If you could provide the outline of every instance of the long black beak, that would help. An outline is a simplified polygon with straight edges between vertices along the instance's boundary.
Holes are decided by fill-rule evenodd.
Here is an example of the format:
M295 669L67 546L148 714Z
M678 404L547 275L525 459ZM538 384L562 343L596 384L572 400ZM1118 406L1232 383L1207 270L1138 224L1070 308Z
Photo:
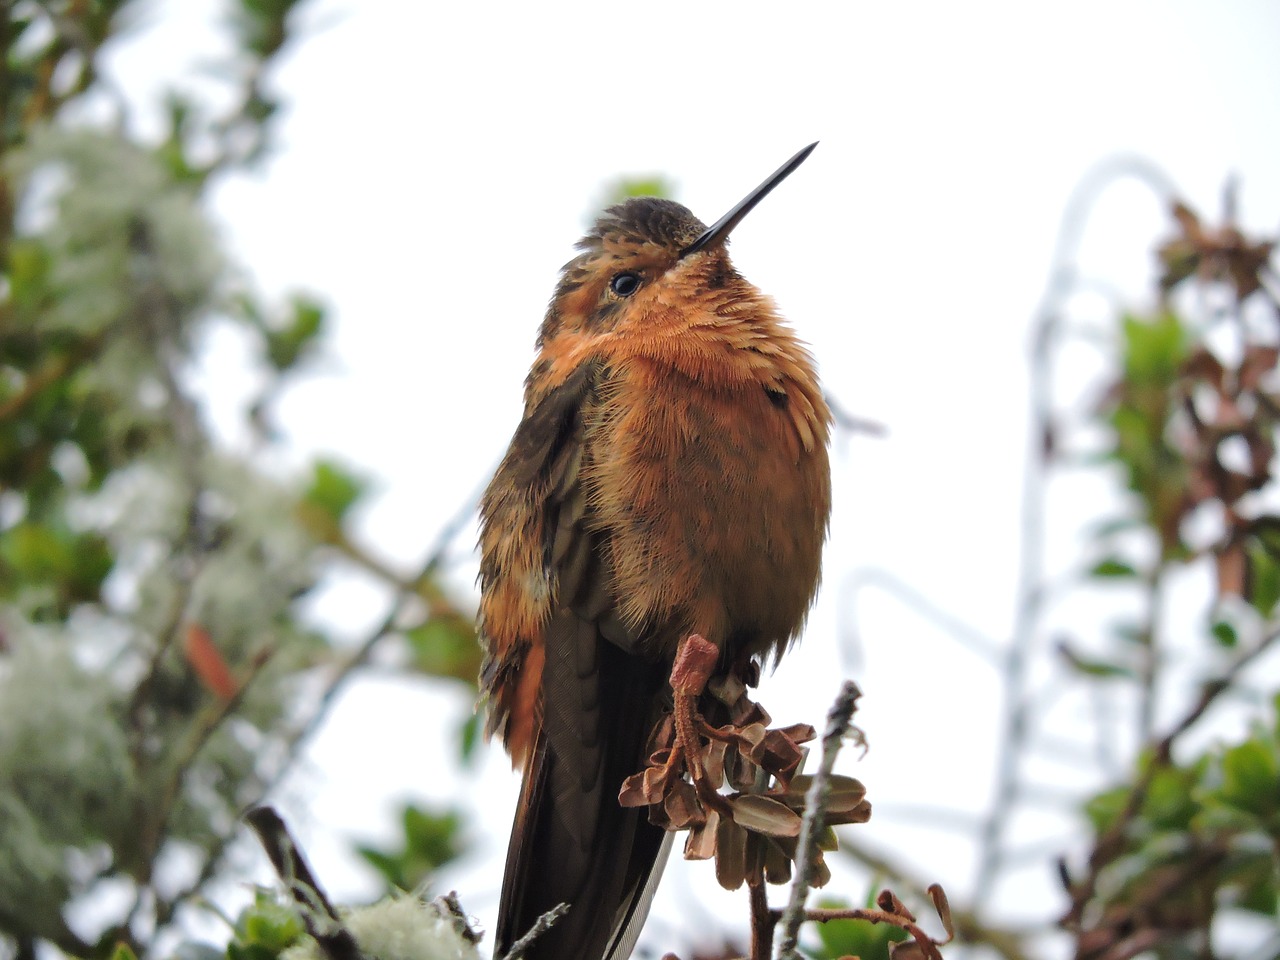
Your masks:
M796 169L810 154L819 143L814 142L801 150L790 159L680 253L681 258L723 242L742 219L770 192Z

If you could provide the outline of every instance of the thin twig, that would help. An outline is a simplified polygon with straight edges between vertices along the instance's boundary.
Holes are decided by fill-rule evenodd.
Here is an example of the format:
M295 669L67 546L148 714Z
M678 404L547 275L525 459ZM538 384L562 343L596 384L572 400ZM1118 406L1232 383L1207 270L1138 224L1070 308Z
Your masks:
M342 924L339 915L310 869L299 846L276 811L267 805L250 810L244 818L257 835L278 875L298 907L303 923L322 955L330 960L362 960L362 955L354 937Z
M547 931L562 917L568 912L569 907L568 903L560 903L539 917L528 932L518 939L501 960L520 960L535 940Z
M179 747L170 763L155 806L155 813L145 821L141 831L141 862L148 881L155 856L164 841L168 821L179 799L183 782L194 761L215 731L238 709L251 684L269 660L273 651L266 647L253 656L234 696L228 699L218 698L211 702L196 715L184 741Z
M877 588L901 603L912 613L931 623L955 640L968 651L993 667L998 667L1002 657L1000 646L995 639L938 606L926 595L890 572L879 568L868 568L855 572L848 580L841 594L852 607L865 589Z
M1156 703L1159 687L1161 656L1159 648L1160 620L1163 604L1163 585L1168 563L1163 558L1143 579L1146 614L1137 634L1136 642L1140 657L1138 674L1139 714L1138 730L1140 739L1145 743L1154 735Z
M1202 685L1200 697L1183 716L1152 748L1152 760L1145 765L1130 791L1123 810L1105 834L1097 838L1087 874L1072 889L1072 908L1067 917L1078 917L1085 904L1093 897L1099 874L1106 861L1099 852L1115 850L1141 809L1155 775L1171 763L1173 750L1178 738L1195 724L1223 693L1232 688L1237 677L1250 665L1275 645L1280 638L1280 625L1272 622L1255 645L1237 655L1220 674Z
M814 877L814 848L824 828L825 807L829 794L829 780L844 737L848 733L860 691L855 683L846 680L829 713L822 742L823 748L821 764L815 773L806 796L805 810L802 820L795 859L796 875L791 887L789 902L783 916L783 935L778 955L780 960L800 960L797 948L799 926L803 922L805 901Z
M996 892L995 877L1001 865L1004 834L1018 799L1020 762L1031 735L1030 717L1037 704L1025 688L1036 647L1036 631L1045 601L1044 550L1047 467L1052 454L1049 440L1054 423L1053 352L1061 332L1063 307L1079 281L1075 258L1085 227L1103 190L1127 176L1138 180L1167 202L1174 194L1173 182L1160 168L1141 157L1117 156L1101 162L1084 175L1069 198L1057 235L1048 278L1032 322L1032 367L1030 381L1031 432L1024 466L1021 502L1021 531L1013 631L1001 667L1004 692L1003 716L997 750L998 764L993 799L978 840L978 861L973 884L974 909L981 910Z
M27 378L21 389L0 403L0 421L11 419L20 413L46 389L70 374L74 368L89 362L100 349L104 340L103 333L86 338L69 351L53 356Z
M1006 960L1031 960L1023 947L1023 937L1016 931L991 925L981 920L974 912L967 910L955 910L952 915L959 941L984 945ZM841 835L840 853L870 869L874 873L890 879L896 887L905 888L912 899L928 899L927 885L913 874L908 868L881 853L873 851L846 835Z
M1155 755L1163 762L1169 761L1175 740L1195 723L1223 693L1232 687L1235 681L1244 670L1265 653L1280 639L1280 625L1271 624L1256 644L1240 654L1216 677L1203 683L1199 699L1182 718L1156 746Z
M762 876L758 882L749 879L747 883L749 895L751 922L751 934L750 955L753 960L768 960L774 932L780 913L769 908L765 882Z
M888 433L887 427L883 423L851 414L835 401L831 394L824 392L824 397L831 412L833 420L836 426L851 433L862 433L878 437L885 437Z
M379 643L394 633L406 608L413 602L422 600L423 596L419 586L440 566L441 558L451 542L449 538L441 537L422 565L418 575L398 589L384 618L355 650L341 663L321 694L314 710L287 738L287 749L291 758L296 756L301 747L314 735L330 712L339 694L356 673L367 661ZM292 763L286 762L278 773L264 782L263 796L267 796L279 782ZM460 526L451 521L449 527L455 536Z

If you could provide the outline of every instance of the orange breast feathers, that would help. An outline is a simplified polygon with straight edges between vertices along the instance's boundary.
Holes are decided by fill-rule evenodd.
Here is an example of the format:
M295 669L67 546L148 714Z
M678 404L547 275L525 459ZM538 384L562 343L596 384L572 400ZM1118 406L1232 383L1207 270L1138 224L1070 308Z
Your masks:
M789 376L761 353L708 341L709 355L686 350L675 364L646 354L619 363L606 417L589 468L596 523L607 531L619 607L625 622L650 625L649 643L656 654L671 658L681 637L696 631L723 646L731 637L751 636L749 654L781 650L801 628L818 582L821 549L829 513L830 485L826 447L829 413L812 375ZM802 365L808 358L801 352L786 359Z
M650 645L652 656L667 655L672 633L696 631L720 641L741 624L751 624L763 650L779 651L800 627L816 586L830 497L826 447L831 419L806 348L777 317L768 299L758 294L708 313L655 301L639 319L590 336L574 330L543 344L527 389L525 416L482 505L481 627L487 651L481 686L490 703L489 733L499 733L518 764L523 761L537 727L544 627L557 602L554 572L547 567L548 528L565 484L584 483L591 527L607 532L614 594L621 617L633 628L664 627Z

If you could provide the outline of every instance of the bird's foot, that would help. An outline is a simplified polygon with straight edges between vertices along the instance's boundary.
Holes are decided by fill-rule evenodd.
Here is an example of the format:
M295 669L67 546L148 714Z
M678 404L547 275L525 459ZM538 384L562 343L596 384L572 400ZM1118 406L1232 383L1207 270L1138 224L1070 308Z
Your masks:
M769 729L770 714L746 695L758 676L758 665L748 660L723 674L712 675L719 661L719 648L695 634L681 645L672 669L673 712L659 723L651 736L648 766L625 781L618 797L623 806L650 806L650 821L671 830L689 829L684 855L688 859L717 859L717 875L724 887L735 888L746 879L786 882L790 875L809 778L795 775L806 753L801 745L817 737L813 726L802 724ZM834 799L828 809L828 824L863 822L871 812L860 783L850 777L833 777ZM717 725L707 721L707 715L728 721Z

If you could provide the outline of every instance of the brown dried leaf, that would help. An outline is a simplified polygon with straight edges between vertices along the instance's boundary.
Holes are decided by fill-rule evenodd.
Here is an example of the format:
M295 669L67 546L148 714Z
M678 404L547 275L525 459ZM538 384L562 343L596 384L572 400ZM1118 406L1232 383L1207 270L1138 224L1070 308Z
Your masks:
M718 789L723 785L725 778L725 756L729 745L723 741L711 740L703 751L702 760L704 774L706 778L714 788Z
M774 776L784 778L798 767L803 755L801 748L779 730L767 730L763 739L748 752L748 757Z
M744 793L755 790L757 783L758 766L749 760L737 749L730 749L726 754L726 763L727 781L730 786ZM733 762L729 764L729 758L733 758Z
M790 881L792 873L792 858L772 838L766 838L764 845L765 854L764 861L764 879L770 884L783 884Z
M837 812L829 811L825 819L828 824L832 826L867 823L870 819L872 814L872 806L869 801L863 800L849 810Z
M733 674L720 674L710 679L707 686L707 692L727 707L733 707L746 693L746 686L741 678Z
M1268 263L1273 247L1270 242L1249 243L1237 233L1230 239L1235 241L1224 253L1227 272L1236 288L1237 297L1242 300L1261 288L1259 273Z
M622 786L619 793L619 804L624 807L635 807L647 805L650 801L645 797L644 782L644 771L627 777Z
M724 782L728 784L736 784L739 780L739 770L743 764L736 746L730 743L726 747L723 759L724 777Z
M671 824L671 829L683 829L687 827L699 825L705 822L706 816L692 784L682 779L675 782L663 802L663 806Z
M777 800L760 795L746 794L731 798L730 803L733 819L742 827L753 832L782 837L794 837L798 835L801 824L801 817L793 810Z
M880 891L876 899L877 906L885 912L904 918L914 923L917 919L896 896L890 889Z
M745 879L747 870L746 857L747 832L730 818L721 818L716 831L716 878L722 887L729 890L735 890L740 888Z
M779 728L779 732L796 744L803 744L813 741L817 736L817 731L813 726L808 724L799 723Z
M730 719L733 725L741 727L756 723L766 726L772 721L769 714L758 704L745 697L731 707L730 712Z
M648 767L643 771L625 779L619 794L619 802L621 806L632 807L658 803L662 800L665 792L664 778L665 770L660 767Z
M948 900L942 887L936 883L927 887L927 892L932 901L949 940L955 937L954 927Z
M189 623L185 632L183 652L186 659L202 685L222 700L229 701L236 697L239 687L226 660L207 630L198 623Z
M927 960L928 956L923 946L914 940L905 940L889 944L889 957L893 960Z
M823 887L831 880L831 874L830 869L826 863L821 850L815 852L812 882L812 886L819 888Z
M717 838L720 819L718 811L712 809L707 814L705 823L690 830L687 837L683 857L687 860L703 860L710 859L717 855Z
M1217 410L1214 419L1214 426L1225 432L1235 432L1243 428L1247 424L1247 419L1234 399L1226 396L1221 396L1218 401Z
M647 752L652 754L664 749L670 749L675 741L674 715L668 713L656 724L650 736L647 747Z
M767 728L761 723L752 723L742 727L737 734L740 740L746 743L752 749L758 746L765 738L768 732ZM750 756L750 751L748 750L746 755Z
M1196 248L1184 239L1179 238L1167 242L1158 248L1157 254L1164 266L1159 282L1162 290L1167 291L1194 274L1200 262L1200 258Z
M1247 568L1247 560L1245 551L1240 543L1236 542L1228 545L1216 555L1218 594L1220 598L1243 596L1246 582Z
M844 775L833 774L828 779L829 795L824 809L829 813L840 813L852 810L864 800L867 788L858 780ZM784 795L788 801L798 801L798 805L802 805L812 784L813 776L806 774L793 777Z
M1221 362L1216 356L1203 346L1198 346L1189 356L1182 366L1182 376L1200 380L1212 385L1220 394L1223 389L1225 371Z
M1280 358L1280 348L1273 346L1255 344L1248 347L1242 360L1238 376L1241 389L1248 391L1256 390L1265 376L1275 370Z
M1257 424L1253 422L1243 434L1248 446L1250 465L1250 489L1260 489L1270 481L1270 464L1275 455L1275 444L1270 432L1264 433L1259 430Z
M1204 231L1198 216L1189 206L1180 200L1175 200L1171 211L1172 215L1187 238L1198 245L1203 243Z

